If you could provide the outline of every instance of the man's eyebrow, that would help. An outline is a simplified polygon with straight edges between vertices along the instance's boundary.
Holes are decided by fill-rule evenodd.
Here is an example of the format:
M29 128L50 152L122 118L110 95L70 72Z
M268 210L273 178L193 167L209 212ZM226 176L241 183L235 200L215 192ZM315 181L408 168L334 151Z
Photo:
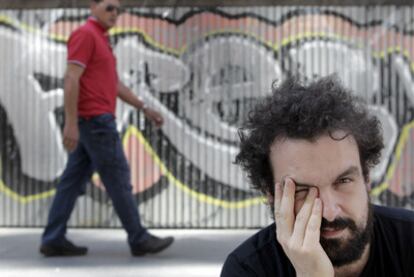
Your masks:
M350 167L340 174L338 176L336 179L340 179L342 177L349 175L359 174L359 168L356 166L350 166ZM302 183L295 180L291 177L289 177L295 184L296 189L298 189L298 187L302 187L301 189L305 188L309 189L312 187L318 187L314 184Z
M356 166L350 166L350 167L340 174L338 176L336 179L340 179L340 178L348 175L352 175L359 174L359 172L360 172L358 167Z

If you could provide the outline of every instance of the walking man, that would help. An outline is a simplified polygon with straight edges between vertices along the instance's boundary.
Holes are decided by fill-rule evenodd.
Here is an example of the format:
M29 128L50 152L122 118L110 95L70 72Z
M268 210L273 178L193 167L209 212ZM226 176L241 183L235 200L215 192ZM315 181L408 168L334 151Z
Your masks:
M117 130L114 116L117 97L129 104L143 111L144 115L157 126L161 126L164 122L162 116L156 111L150 108L119 80L116 71L116 60L108 39L108 30L114 26L121 10L120 0L92 0L91 5L91 14L86 23L72 33L68 42L68 62L64 80L64 90L65 124L63 134L63 145L70 152L66 167L57 188L55 197L49 213L48 222L43 234L40 252L45 256L64 256L83 255L87 254L87 248L75 245L66 238L67 223L75 204L77 197L82 193L84 185L88 181L95 170L98 172L111 199L115 210L128 236L128 241L132 255L139 256L149 253L156 253L170 246L173 241L173 237L159 238L151 235L141 223L136 201L133 196L130 181L130 171Z

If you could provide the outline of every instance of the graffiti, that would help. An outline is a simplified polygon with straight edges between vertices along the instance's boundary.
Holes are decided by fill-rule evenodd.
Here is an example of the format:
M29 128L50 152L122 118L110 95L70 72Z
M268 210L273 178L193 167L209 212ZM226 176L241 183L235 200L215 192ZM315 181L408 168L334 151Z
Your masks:
M367 101L371 112L377 115L383 125L385 144L382 161L372 172L372 197L384 204L414 208L414 176L411 172L413 131L414 85L414 37L406 14L401 21L397 21L400 11L393 8L386 19L369 10L370 17L365 18L361 8L351 14L348 9L296 8L283 9L272 6L272 11L247 7L244 11L229 8L209 10L176 9L173 15L167 10L137 12L133 9L123 14L110 35L117 61L117 68L120 79L151 106L160 111L165 119L165 125L156 130L134 109L121 101L117 103L117 124L131 168L133 189L145 211L144 219L152 226L241 226L248 227L259 226L267 221L260 195L250 190L242 170L232 163L237 152L237 131L254 103L271 92L272 85L276 85L288 74L298 75L306 81L335 72L347 88ZM86 19L87 11L44 10L0 13L0 57L3 64L0 76L0 135L1 175L0 192L26 206L42 199L49 199L66 163L67 155L61 144L63 120L63 77L66 61L66 41L70 33ZM98 176L94 174L84 200L103 206L110 205ZM222 218L230 218L239 213L248 213L253 219L230 223ZM102 225L110 219L106 218L92 224ZM173 220L155 214L169 214Z

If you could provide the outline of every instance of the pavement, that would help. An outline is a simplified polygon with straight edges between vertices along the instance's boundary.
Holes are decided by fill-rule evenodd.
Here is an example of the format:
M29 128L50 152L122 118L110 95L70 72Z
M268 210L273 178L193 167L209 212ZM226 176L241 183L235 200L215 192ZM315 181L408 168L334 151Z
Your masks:
M89 250L88 255L80 257L62 257L44 258L38 251L42 229L36 228L0 228L0 277L7 277L21 276L28 277L68 276L72 277L93 276L105 277L120 276L149 277L195 277L204 276L212 277L220 275L221 267L227 256L237 245L258 231L257 229L239 230L193 230L184 229L150 230L150 232L158 236L175 236L175 242L170 248L158 254L139 257L132 257L126 243L126 233L121 229L69 229L68 238L77 244L87 246Z

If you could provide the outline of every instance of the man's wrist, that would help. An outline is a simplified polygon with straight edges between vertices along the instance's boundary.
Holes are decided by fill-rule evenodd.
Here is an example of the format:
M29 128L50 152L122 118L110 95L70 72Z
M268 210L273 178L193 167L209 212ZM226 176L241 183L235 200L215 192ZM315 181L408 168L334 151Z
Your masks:
M141 109L144 114L148 108L148 105L145 103L143 103L140 109Z

